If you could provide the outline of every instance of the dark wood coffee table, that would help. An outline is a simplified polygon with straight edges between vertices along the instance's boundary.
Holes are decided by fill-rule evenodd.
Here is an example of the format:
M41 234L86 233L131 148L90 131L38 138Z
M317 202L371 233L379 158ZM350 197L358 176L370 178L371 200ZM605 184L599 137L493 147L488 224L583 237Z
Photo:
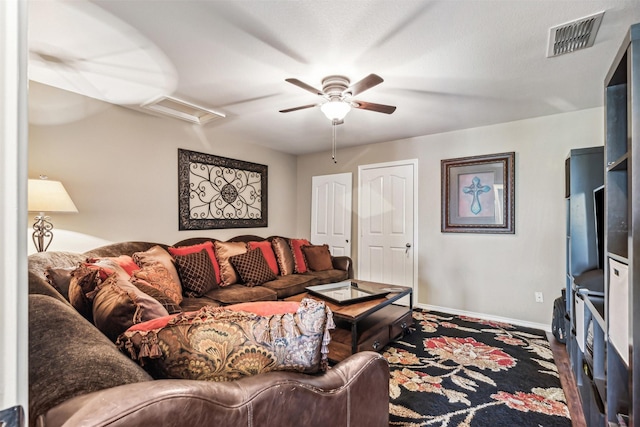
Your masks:
M338 304L315 295L305 293L286 298L289 301L299 301L306 297L313 298L324 301L334 314L336 329L331 331L331 341L329 345L329 359L333 361L340 361L359 351L369 350L378 351L391 341L402 335L406 334L413 323L412 313L413 303L412 288L352 279L357 283L359 288L373 291L390 290L386 296L350 304ZM405 296L409 296L409 307L392 304Z

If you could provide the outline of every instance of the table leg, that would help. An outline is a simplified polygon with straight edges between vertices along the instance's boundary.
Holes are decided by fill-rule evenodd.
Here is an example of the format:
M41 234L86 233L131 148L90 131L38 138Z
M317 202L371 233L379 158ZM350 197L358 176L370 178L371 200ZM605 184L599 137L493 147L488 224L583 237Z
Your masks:
M357 353L358 341L357 327L357 323L352 321L351 326L352 343L351 350L352 354L353 354Z

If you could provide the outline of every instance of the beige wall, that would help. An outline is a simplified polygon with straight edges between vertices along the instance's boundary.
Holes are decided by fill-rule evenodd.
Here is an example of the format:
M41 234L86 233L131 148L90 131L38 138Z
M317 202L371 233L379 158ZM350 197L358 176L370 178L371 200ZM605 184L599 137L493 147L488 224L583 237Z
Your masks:
M588 110L442 134L352 148L338 148L338 164L334 165L328 152L298 157L297 235L308 236L310 232L310 192L312 176L352 171L354 177L353 254L357 264L357 189L358 165L418 158L419 276L418 303L547 325L551 322L553 299L559 296L564 285L565 249L564 161L570 149L603 144L603 109ZM516 235L449 234L440 232L440 159L516 151ZM534 303L535 291L543 291L544 303Z
M57 233L51 249L83 250L108 241L147 240L171 243L189 237L203 235L225 238L241 234L310 236L311 176L352 171L356 187L359 165L418 158L419 180L418 303L542 324L550 324L553 300L564 285L564 160L571 148L603 145L603 112L601 108L405 140L352 148L338 148L338 165L333 164L328 152L296 157L264 148L247 141L220 141L207 137L207 129L170 119L161 119L119 107L110 107L83 120L67 124L30 126L29 177L42 173L63 181L79 210L79 214L58 214L53 218ZM269 228L196 231L178 231L177 187L177 147L269 165ZM503 152L516 151L516 235L444 234L440 232L440 159ZM354 192L353 252L357 264L357 187ZM543 291L545 303L534 303L534 291Z
M52 214L55 237L50 250L80 250L93 247L106 241L142 240L172 244L183 239L196 236L211 236L224 239L240 234L256 234L264 237L277 234L287 235L292 232L291 224L295 224L296 160L294 156L264 148L247 141L220 140L208 137L208 126L225 126L220 122L201 127L170 118L159 118L121 107L111 106L82 120L56 125L30 125L29 178L36 178L40 174L62 181L79 210L79 214ZM193 231L178 231L177 148L186 149L268 165L268 180L269 227L263 228Z

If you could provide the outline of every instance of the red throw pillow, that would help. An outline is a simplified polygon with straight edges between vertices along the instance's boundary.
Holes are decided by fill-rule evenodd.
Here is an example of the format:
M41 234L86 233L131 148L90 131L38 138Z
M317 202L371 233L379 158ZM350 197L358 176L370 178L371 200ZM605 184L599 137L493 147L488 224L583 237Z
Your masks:
M121 279L129 280L130 276L120 264L113 258L104 257L102 258L87 258L82 265L87 267L91 269L98 270L100 279L104 281L110 276L116 272Z
M95 264L99 264L103 261L114 261L118 265L130 276L137 270L141 269L134 261L131 256L125 255L121 255L117 257L110 257L88 258L87 261L88 263Z
M257 301L255 302L249 302L230 305L224 308L235 311L244 311L256 314L262 316L280 315L290 313L296 313L301 303L294 301Z
M302 252L301 247L310 245L310 242L306 239L290 239L289 243L291 247L294 259L294 269L295 273L305 273L307 270L307 265L304 256Z
M270 268L274 272L275 276L279 274L279 270L277 260L270 241L266 240L265 241L257 242L258 241L249 242L248 245L249 250L260 248Z
M178 247L169 247L168 250L172 256L182 256L190 254L199 252L204 249L206 250L212 263L214 269L215 275L216 284L220 284L221 281L220 270L214 251L214 246L211 240L203 243L190 246Z

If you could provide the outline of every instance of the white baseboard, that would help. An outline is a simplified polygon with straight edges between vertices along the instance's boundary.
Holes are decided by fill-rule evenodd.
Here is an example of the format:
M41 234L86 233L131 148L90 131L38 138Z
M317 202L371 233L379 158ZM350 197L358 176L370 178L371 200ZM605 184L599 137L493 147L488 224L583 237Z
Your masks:
M517 319L513 319L497 316L486 314L454 309L446 307L418 303L413 306L421 309L437 311L452 314L472 317L516 325L529 328L533 328L542 330L546 332L551 332L551 326L552 325L525 321Z

